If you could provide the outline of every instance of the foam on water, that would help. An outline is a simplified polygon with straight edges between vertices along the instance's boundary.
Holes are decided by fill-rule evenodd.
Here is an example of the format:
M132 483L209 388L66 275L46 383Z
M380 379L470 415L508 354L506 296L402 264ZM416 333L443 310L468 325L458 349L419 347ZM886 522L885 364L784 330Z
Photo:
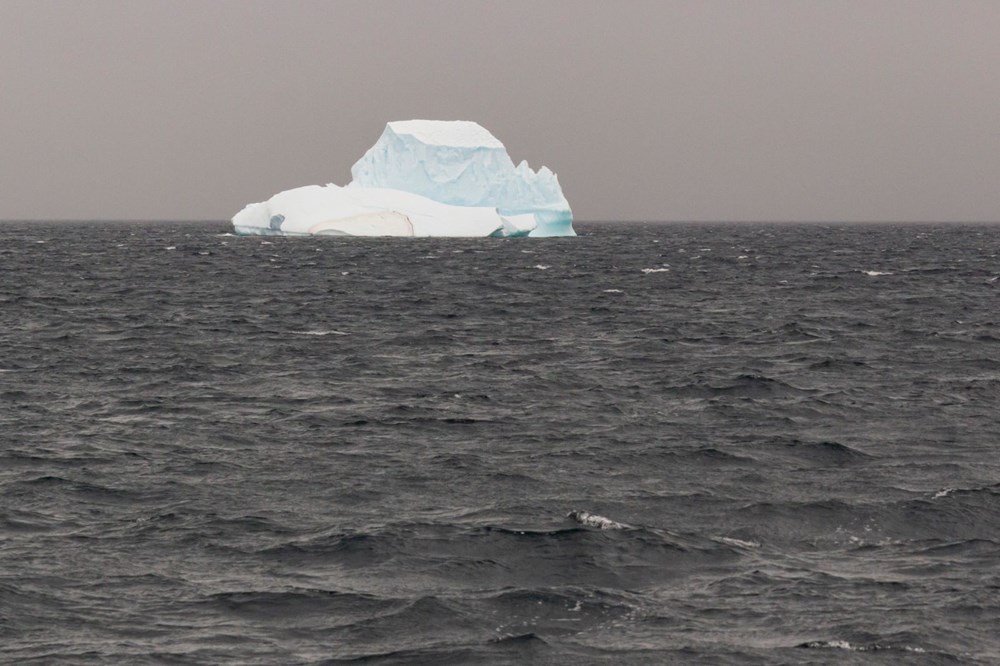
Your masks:
M857 652L874 652L891 651L908 652L922 654L927 652L927 650L918 646L909 646L903 645L899 646L889 645L885 645L876 643L867 645L856 645L844 640L831 640L829 641L815 641L802 644L799 647L810 649L836 649Z
M615 521L600 515L590 513L586 511L572 511L566 516L581 524L590 527L596 527L600 529L612 529L616 530L630 528L626 524Z
M303 331L291 331L290 333L294 335L319 336L336 335L341 336L349 334L338 330L305 330Z

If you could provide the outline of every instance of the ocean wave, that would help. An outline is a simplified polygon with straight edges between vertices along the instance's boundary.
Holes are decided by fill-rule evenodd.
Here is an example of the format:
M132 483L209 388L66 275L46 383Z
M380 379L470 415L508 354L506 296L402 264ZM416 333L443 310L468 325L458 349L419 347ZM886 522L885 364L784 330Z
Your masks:
M219 239L225 224L4 224L0 251L0 338L5 354L0 380L0 631L5 657L15 662L199 663L752 663L867 660L992 663L999 652L996 580L1000 506L996 461L998 377L995 295L1000 236L992 226L583 225L572 243L450 239Z

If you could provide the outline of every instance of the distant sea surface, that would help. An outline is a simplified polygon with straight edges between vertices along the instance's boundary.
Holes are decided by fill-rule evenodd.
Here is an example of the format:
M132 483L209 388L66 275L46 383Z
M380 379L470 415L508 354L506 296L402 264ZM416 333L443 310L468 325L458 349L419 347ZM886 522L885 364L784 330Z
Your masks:
M871 664L997 664L1000 654L1000 226L577 224L578 238L477 240L233 237L224 223L3 223L0 237L0 662L15 664Z

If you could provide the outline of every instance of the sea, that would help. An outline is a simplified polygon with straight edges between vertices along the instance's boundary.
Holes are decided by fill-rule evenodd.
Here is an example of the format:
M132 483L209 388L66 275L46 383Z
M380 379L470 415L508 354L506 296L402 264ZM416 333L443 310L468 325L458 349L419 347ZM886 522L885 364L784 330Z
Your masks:
M474 239L236 237L227 223L7 222L0 225L0 658L3 664L998 664L1000 652L1000 226L957 224L723 224L577 223L578 238Z

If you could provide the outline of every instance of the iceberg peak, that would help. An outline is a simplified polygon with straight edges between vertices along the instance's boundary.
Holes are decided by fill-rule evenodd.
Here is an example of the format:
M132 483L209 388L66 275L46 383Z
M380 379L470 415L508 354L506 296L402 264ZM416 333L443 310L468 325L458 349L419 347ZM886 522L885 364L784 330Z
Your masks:
M412 120L389 122L378 140L352 168L353 186L392 188L415 193L447 204L459 206L482 206L496 208L501 215L535 214L537 225L531 236L573 236L572 213L554 172L544 166L535 172L524 160L516 167L502 144L488 130L471 121L440 121Z
M503 149L504 145L487 130L477 123L469 121L411 120L389 122L386 127L398 135L408 135L421 142L430 145L457 147L482 147Z

